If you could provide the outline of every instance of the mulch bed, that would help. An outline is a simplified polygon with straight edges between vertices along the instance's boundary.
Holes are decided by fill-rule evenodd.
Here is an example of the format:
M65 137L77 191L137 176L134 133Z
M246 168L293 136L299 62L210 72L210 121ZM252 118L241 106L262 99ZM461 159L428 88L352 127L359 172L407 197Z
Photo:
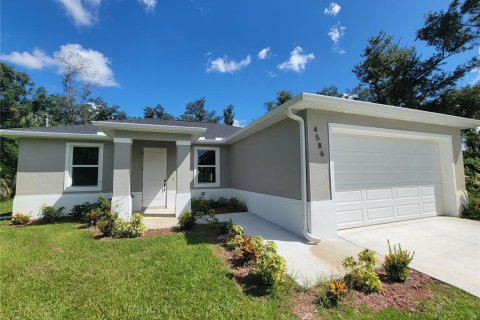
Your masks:
M306 320L317 319L316 312L318 305L318 295L317 290L315 288L305 291L299 292L295 298L294 303L293 312L299 319Z
M149 229L145 231L145 233L139 238L151 237L158 236L175 234L181 231L175 228L162 228L160 229Z
M389 281L385 272L381 270L377 272L383 284L383 291L379 293L364 294L356 291L351 290L352 299L349 299L349 303L354 307L362 305L366 305L374 310L378 310L389 307L414 311L420 302L429 300L435 298L435 293L426 285L439 281L427 275L411 269L409 279L404 283L394 283Z

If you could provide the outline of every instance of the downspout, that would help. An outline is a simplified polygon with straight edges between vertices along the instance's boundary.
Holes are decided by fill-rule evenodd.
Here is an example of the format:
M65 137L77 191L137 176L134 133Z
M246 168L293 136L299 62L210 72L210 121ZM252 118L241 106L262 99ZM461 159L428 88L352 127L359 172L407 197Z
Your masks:
M301 117L292 113L291 106L286 109L286 113L287 117L298 122L299 124L300 148L300 164L301 174L301 196L303 215L303 234L306 239L310 242L318 243L321 242L321 239L312 235L309 229L309 221L311 221L311 217L309 215L307 203L307 180L306 161L305 126L304 119Z

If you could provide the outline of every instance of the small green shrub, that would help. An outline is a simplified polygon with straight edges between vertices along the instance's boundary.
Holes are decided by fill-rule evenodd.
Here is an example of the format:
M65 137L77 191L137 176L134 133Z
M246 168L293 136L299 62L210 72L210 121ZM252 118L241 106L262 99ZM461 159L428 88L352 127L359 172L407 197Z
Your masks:
M229 202L228 203L228 207L229 211L236 212L244 212L248 211L245 203L241 201L236 198L230 198Z
M179 218L179 226L181 230L190 230L196 223L196 218L194 214L190 211L186 210L184 210L181 214Z
M230 224L228 225L227 226L227 234L226 238L225 245L228 249L233 250L240 248L243 242L243 227L239 225Z
M54 208L53 206L49 206L45 204L43 204L40 209L40 216L39 220L43 223L53 223L59 221L63 214L64 207Z
M402 249L400 244L393 246L393 251L391 247L389 240L387 240L389 252L385 257L384 261L383 266L390 280L397 282L404 282L408 279L409 273L409 265L413 259L414 254Z
M348 286L354 289L365 293L378 292L383 288L380 280L374 269L378 261L374 252L368 249L364 249L358 255L358 262L352 257L347 257L343 260L342 265L346 269L347 273L344 278L344 279Z
M12 217L11 222L14 225L24 225L28 224L30 220L30 216L21 213L17 213Z
M117 218L118 217L114 214L110 212L109 212L100 218L102 219L97 222L97 228L101 231L104 236L112 236L113 229L114 223Z
M202 213L206 214L210 209L226 208L230 212L246 212L247 208L245 203L233 197L229 198L221 197L217 199L206 199L202 198L192 199L191 206L192 211L198 213Z
M339 301L345 296L348 290L347 286L344 280L336 279L335 280L331 280L326 283L324 291L323 298L321 294L323 304L327 307L333 307L337 306Z
M260 237L255 237L253 241L254 243L254 250L256 254L256 258L253 269L253 274L266 286L275 292L283 284L284 284L287 278L286 269L286 262L277 252L277 247L273 241L265 241Z
M103 215L103 214L111 211L111 201L104 196L100 195L96 202L92 203L88 202L74 206L69 214L77 218L84 218L86 214L87 214L95 210L99 216Z
M463 217L474 220L480 220L480 198L472 195L470 195L468 201L464 207L463 214L462 212Z
M90 227L92 226L96 226L98 221L100 220L100 216L96 210L92 210L84 215L83 218L84 222Z
M143 216L138 213L134 213L130 221L126 221L119 218L114 221L112 231L112 236L116 238L133 238L141 236L145 231L146 228L143 222Z

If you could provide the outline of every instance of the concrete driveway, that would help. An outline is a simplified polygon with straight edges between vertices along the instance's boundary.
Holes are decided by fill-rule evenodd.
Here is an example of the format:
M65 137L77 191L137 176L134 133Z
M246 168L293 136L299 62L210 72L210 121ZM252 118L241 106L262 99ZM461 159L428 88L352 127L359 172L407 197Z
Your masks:
M245 234L254 236L261 235L264 239L274 241L277 245L279 253L286 259L288 272L298 283L307 287L315 285L318 281L345 274L340 262L347 256L356 256L358 252L366 248L376 251L379 259L383 261L383 255L388 252L387 239L392 243L400 243L402 247L410 251L415 251L415 256L411 266L415 269L480 297L480 222L456 218L444 217L439 217L361 228L350 229L339 232L339 237L322 241L320 244L309 244L302 238L278 226L251 213L218 214L219 219L224 220L232 219L234 223L243 225Z
M371 249L382 255L388 253L387 238L392 243L400 243L404 249L416 252L411 265L412 268L480 297L480 222L452 217L436 217L369 227L350 229L339 232L339 237L361 247Z

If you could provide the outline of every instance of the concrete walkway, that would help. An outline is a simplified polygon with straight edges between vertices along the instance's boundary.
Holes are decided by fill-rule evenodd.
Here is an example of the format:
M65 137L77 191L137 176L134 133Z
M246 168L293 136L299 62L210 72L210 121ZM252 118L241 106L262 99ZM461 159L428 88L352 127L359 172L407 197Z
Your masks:
M243 225L245 234L254 236L261 235L264 239L274 241L277 245L279 253L286 259L289 274L300 284L307 287L315 285L318 281L345 274L340 262L347 256L356 256L358 252L366 248L374 250L381 262L384 255L388 252L387 239L393 244L400 243L404 249L415 252L415 256L411 266L415 269L480 297L480 222L450 217L438 217L339 231L339 237L322 241L320 244L309 244L302 238L256 215L249 213L234 213L217 215L220 220L224 221L231 219L236 224Z
M295 280L298 284L308 287L316 285L319 280L324 280L332 276L337 276L344 273L341 267L341 261L345 256L356 255L362 248L339 238L324 241L320 244L316 245L307 243L304 239L252 213L233 213L217 215L220 221L226 221L231 218L234 224L242 225L244 229L244 234L255 236L260 235L266 240L274 241L277 245L279 254L286 259L288 272Z
M345 230L339 232L339 237L356 245L374 250L382 255L388 253L387 238L392 243L400 243L404 249L416 252L411 265L412 268L480 297L480 222L452 217L440 217L421 219L383 225Z

